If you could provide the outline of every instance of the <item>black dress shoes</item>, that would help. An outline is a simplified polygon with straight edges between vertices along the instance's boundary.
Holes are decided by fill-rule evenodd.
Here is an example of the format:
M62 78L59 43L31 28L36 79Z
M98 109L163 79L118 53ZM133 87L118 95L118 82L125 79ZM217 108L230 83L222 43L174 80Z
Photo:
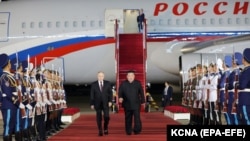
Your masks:
M136 135L140 134L140 132L134 132L135 136Z
M108 130L104 130L104 134L107 135L108 135Z
M125 134L130 135L131 135L131 132L128 132Z
M103 132L101 131L100 130L98 136L103 136Z

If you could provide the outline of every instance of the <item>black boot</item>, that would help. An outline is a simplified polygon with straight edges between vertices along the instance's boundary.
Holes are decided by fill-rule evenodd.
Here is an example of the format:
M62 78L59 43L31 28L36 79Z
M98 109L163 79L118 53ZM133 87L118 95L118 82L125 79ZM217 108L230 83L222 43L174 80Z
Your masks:
M30 135L29 131L30 130L26 129L23 131L24 135L24 141L32 141Z
M3 141L10 141L9 138L10 140L9 136L4 136L3 139Z
M23 141L22 133L20 132L16 132L15 135L15 141Z
M29 131L30 133L31 139L32 141L36 141L37 139L37 134L35 126L31 126Z

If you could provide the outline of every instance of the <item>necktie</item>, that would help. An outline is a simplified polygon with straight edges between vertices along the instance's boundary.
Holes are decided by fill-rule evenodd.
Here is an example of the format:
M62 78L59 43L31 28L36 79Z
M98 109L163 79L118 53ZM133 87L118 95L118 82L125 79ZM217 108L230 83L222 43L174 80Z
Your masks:
M103 82L101 80L100 85L100 90L102 91L103 86Z

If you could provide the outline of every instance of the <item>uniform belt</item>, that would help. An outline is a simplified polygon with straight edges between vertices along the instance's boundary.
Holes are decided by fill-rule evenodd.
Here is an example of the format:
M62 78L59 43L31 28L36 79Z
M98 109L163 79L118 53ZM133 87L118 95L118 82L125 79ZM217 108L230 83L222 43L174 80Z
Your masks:
M225 88L221 88L220 91L225 90Z
M238 92L250 92L250 88L246 88L248 89L238 90Z
M234 88L233 90L228 90L228 92L235 92Z

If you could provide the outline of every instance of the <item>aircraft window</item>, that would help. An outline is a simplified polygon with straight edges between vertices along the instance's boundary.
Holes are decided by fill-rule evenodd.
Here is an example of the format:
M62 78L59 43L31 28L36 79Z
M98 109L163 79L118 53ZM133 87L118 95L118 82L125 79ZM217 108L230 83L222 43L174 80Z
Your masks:
M202 25L206 25L206 19L202 19Z
M60 22L58 20L56 23L56 27L59 28L60 26Z
M196 25L198 24L198 20L197 19L193 19L193 24Z
M180 25L180 19L176 19L176 25Z
M26 23L24 21L22 24L22 28L26 28Z
M99 27L103 27L103 21L101 19L99 22Z
M155 21L152 19L150 19L150 25L153 26L155 25Z
M50 28L51 28L52 24L51 22L47 22L47 27Z
M215 23L215 19L213 18L210 19L210 24L214 25Z
M77 21L73 21L73 27L77 27Z
M84 21L82 21L82 27L85 27L86 26L86 22Z
M236 24L240 24L240 18L236 18Z
M188 25L189 23L189 19L185 19L185 25Z
M232 24L232 19L230 18L228 18L228 24Z
M221 17L219 20L219 24L223 24L223 19Z
M159 21L159 25L164 25L164 23L163 19L160 19Z
M90 26L93 27L95 26L95 23L92 19L90 22Z
M39 28L42 28L43 26L43 22L39 22L39 25L38 23Z
M168 25L171 25L171 19L168 19Z
M31 22L30 24L30 28L34 28L34 22Z
M64 22L64 27L68 28L67 27L69 26L69 22L67 21Z
M245 24L249 24L249 18L245 18Z

